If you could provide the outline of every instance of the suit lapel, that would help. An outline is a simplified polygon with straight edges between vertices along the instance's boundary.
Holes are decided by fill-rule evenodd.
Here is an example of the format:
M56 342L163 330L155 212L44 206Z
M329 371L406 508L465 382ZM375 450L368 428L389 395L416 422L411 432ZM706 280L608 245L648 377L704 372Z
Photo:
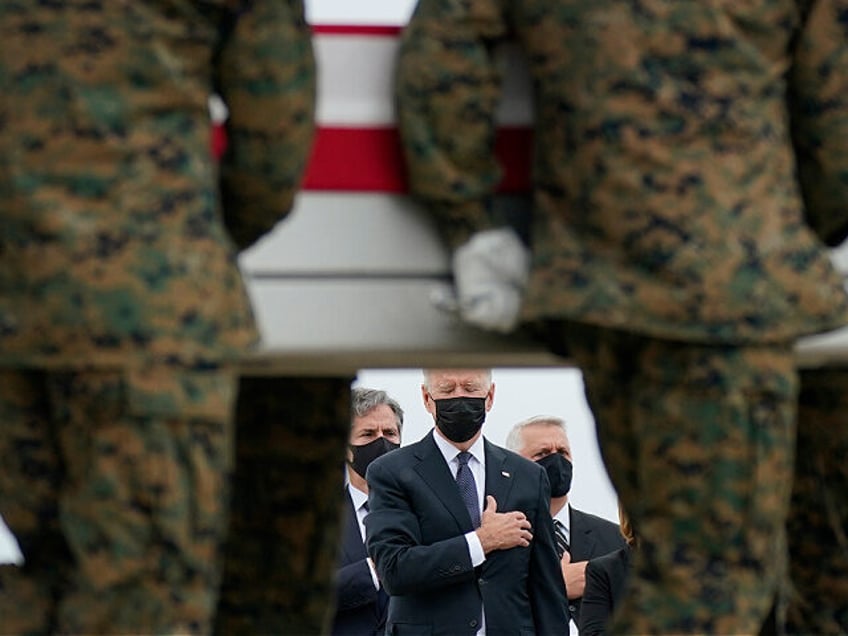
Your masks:
M484 439L484 445L486 460L486 476L485 493L494 497L497 503L497 509L501 512L508 510L507 505L511 489L514 481L512 471L510 458L507 452Z
M345 495L346 504L345 509L345 523L344 538L342 547L344 563L351 563L363 559L367 557L367 553L362 541L357 519L356 512L348 488L345 488Z
M458 526L463 533L471 530L471 520L460 495L456 483L444 458L433 439L433 430L429 435L423 439L416 445L415 454L419 462L415 468L425 484L434 491L438 498L456 521Z
M594 553L596 539L593 535L591 528L588 524L584 523L584 517L579 511L569 508L570 512L570 544L572 561L579 561L588 560L589 556Z
M514 481L514 471L511 460L507 452L485 440L484 445L484 450L486 458L486 474L485 495L494 497L499 512L509 511L510 507L510 501L509 497ZM483 571L487 571L496 560L488 558L482 565Z

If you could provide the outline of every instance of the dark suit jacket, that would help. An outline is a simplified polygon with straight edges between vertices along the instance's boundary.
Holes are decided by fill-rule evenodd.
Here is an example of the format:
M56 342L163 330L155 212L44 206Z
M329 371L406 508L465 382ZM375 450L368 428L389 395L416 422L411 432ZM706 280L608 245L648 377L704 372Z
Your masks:
M586 585L583 598L581 615L578 625L581 636L595 636L605 634L612 614L623 595L630 566L630 549L626 547L590 561L586 570Z
M549 508L549 486L545 472L534 463L485 441L486 476L485 493L495 497L499 512L521 510L532 523L534 538L529 547L490 552L481 567L473 568L464 534L472 530L471 521L452 475L431 434L416 443L380 457L370 465L367 474L371 512L366 519L367 546L385 588L391 596L386 634L415 634L474 635L480 627L484 607L487 634L566 634L568 617L563 583L556 554Z
M577 510L572 507L570 511L570 550L572 562L588 561L617 550L625 546L625 542L620 532L619 525L598 516ZM570 615L579 626L581 599L570 599L569 604Z
M369 567L366 562L367 554L359 529L356 514L350 494L346 490L345 497L346 504L342 532L342 539L336 581L336 609L332 632L334 636L348 635L353 636L377 635L384 631L388 605L388 595L383 591L375 588Z

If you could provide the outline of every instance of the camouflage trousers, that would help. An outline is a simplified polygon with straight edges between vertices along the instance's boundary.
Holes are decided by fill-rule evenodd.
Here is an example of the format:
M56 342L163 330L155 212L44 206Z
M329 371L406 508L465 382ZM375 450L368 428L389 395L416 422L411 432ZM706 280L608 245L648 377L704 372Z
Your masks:
M333 616L334 584L342 515L344 461L350 427L350 377L294 378L250 377L241 379L237 413L236 452L237 468L233 485L230 532L225 551L224 577L214 631L223 636L238 634L309 635L327 633Z
M787 587L787 554L785 525L789 505L795 442L795 423L798 383L790 346L726 347L664 341L606 330L568 325L558 334L583 372L587 397L596 420L602 454L613 483L639 537L628 588L611 626L613 633L630 634L691 633L756 634L775 601Z
M157 368L140 371L99 370L50 372L0 369L0 511L16 536L25 559L23 566L0 566L0 632L13 634L48 633L210 633L220 579L220 554L226 522L227 484L232 462L232 413L237 389L233 372Z
M793 587L788 614L788 632L800 634L848 634L848 369L801 370L801 388L799 400L797 462L788 525L791 576Z

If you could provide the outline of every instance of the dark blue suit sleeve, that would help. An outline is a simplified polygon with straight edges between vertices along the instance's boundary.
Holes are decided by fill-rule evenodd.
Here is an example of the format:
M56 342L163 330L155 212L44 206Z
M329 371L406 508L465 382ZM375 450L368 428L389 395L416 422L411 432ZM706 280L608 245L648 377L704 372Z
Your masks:
M414 594L471 579L475 576L466 540L462 534L423 546L417 512L412 507L409 493L400 481L396 471L387 468L384 462L371 463L368 472L370 514L365 518L367 551L374 561L378 576L385 590L392 595Z
M349 610L367 604L376 602L377 596L377 589L374 584L366 559L362 559L339 568L337 572L336 583L336 607L337 611Z

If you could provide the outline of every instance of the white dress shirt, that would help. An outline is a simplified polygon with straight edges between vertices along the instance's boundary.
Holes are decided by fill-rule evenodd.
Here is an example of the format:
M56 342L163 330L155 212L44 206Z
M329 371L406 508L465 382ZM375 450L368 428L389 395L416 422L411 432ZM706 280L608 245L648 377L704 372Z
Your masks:
M477 491L478 508L482 517L485 487L485 456L483 438L482 434L467 451L473 456L468 462L468 466L473 474ZM434 439L446 462L455 480L459 465L457 458L461 451L446 440L435 430ZM485 554L476 532L472 531L465 535L469 548L472 564L476 567L485 561Z
M468 451L472 456L468 463L474 478L477 491L478 506L482 517L485 489L485 457L483 436L481 434ZM455 480L459 465L457 458L461 451L441 436L437 429L433 433L433 437L437 446L442 454ZM463 535L468 545L472 565L476 567L484 562L486 558L480 541L475 530ZM481 625L476 636L485 636L485 607L481 617Z
M553 518L561 523L564 529L565 536L569 546L571 542L570 533L570 504L567 502L557 513Z
M365 506L368 500L368 495L351 484L348 484L348 490L356 513L359 529L364 544L365 540L365 533L364 520L367 515L367 511Z
M356 513L358 525L363 544L365 543L365 531L364 520L368 513L365 506L368 500L368 495L348 482L348 491ZM380 585L375 568L370 558L365 562L368 564L372 579L376 589L380 589Z
M553 518L562 524L567 542L571 545L570 528L570 504L566 503L557 513ZM579 633L578 627L573 618L571 618L569 622L569 630L570 636L577 636ZM570 600L568 604L572 604Z

